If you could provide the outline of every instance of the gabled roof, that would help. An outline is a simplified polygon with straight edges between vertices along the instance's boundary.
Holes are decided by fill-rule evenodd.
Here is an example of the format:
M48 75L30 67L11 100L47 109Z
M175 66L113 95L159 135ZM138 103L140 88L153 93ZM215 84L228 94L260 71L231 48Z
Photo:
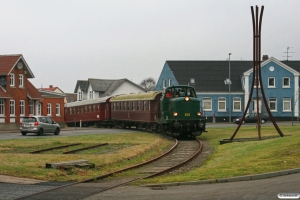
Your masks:
M34 76L32 72L26 62L22 54L15 54L11 55L0 55L0 75L5 75L5 76L10 74L14 67L20 62L22 62L23 66L28 78L34 78Z
M140 86L129 80L125 78L123 79L116 79L118 80L112 79L101 79L89 78L87 81L79 80L77 82L74 93L75 92L77 92L79 86L81 90L87 92L87 91L90 85L92 89L92 90L98 92L102 93L99 97L111 95L113 91L115 91L122 83L127 82L128 82L134 85L144 91L144 89Z
M229 77L229 60L225 61L166 61L166 62L170 68L179 84L180 85L188 85L191 78L195 78L195 84L190 84L191 86L195 87L196 91L207 92L214 92L227 91L229 86L224 84L224 80ZM252 61L244 61L230 61L230 77L232 82L231 89L232 92L243 92L240 78L245 71L253 67Z
M75 87L74 94L75 92L76 94L79 87L81 91L85 91L86 86L88 83L88 81L86 80L78 80Z
M26 84L27 88L27 95L29 99L38 100L38 99L42 99L42 97L40 93L32 84L28 79Z
M194 86L197 92L213 92L228 91L228 85L225 85L224 80L229 77L229 61L227 60L225 61L166 61L166 62L176 78L176 79L180 85L188 85L190 78L195 78L195 85L189 84L192 86ZM230 60L230 77L232 82L231 87L231 92L243 92L241 81L241 78L245 72L250 72L253 68L253 61L249 61L241 60L242 61ZM262 62L262 66L269 62L273 61L278 63L282 66L294 73L300 73L300 61L279 61L272 57L267 60Z
M60 91L62 92L60 93L65 93L58 87L50 87L48 88L38 88L36 89L41 90L53 92L58 89Z
M38 90L40 93L42 97L46 97L59 98L64 98L65 96L65 94L55 92L42 90Z

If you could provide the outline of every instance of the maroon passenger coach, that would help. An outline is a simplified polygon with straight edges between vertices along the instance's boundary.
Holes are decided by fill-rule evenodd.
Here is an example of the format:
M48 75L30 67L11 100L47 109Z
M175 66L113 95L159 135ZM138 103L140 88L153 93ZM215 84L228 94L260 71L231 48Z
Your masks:
M110 98L111 108L111 119L113 122L114 126L122 128L130 128L133 126L137 128L144 128L151 129L156 123L156 119L158 118L160 106L160 99L162 95L162 91L157 91L153 92L120 95Z
M107 127L107 126L111 126L110 117L111 117L110 106L110 97L105 97L101 98L81 101L78 101L65 104L65 123L70 127L72 127L76 125L78 127L80 126L85 127L94 125Z

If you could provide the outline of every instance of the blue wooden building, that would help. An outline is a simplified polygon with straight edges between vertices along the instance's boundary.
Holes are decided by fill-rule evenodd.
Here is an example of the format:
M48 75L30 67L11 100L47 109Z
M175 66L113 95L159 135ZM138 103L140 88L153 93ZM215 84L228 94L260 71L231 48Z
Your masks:
M246 106L248 100L252 82L253 72L253 61L246 61L242 60L238 61L233 60L231 61L228 60L224 61L166 61L159 78L156 86L156 90L163 90L163 88L174 85L190 85L195 87L197 95L201 102L201 108L203 113L210 122L214 115L217 122L226 122L242 115ZM300 61L280 61L272 57L264 56L261 64L262 80L266 98L274 118L281 121L294 119L299 116L299 87ZM257 86L255 85L251 102L248 112L256 112L256 90ZM266 112L260 90L259 91L259 109L262 113ZM228 83L229 75L231 80L230 89Z

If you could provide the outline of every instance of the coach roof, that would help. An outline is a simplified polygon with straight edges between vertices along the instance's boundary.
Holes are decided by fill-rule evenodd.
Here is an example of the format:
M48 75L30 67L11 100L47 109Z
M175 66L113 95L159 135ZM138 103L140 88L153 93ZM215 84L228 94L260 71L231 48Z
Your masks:
M110 99L110 102L114 102L127 101L131 101L148 100L154 100L156 96L162 93L161 91L150 91L152 92L143 93L131 94L127 94L119 95L115 96Z

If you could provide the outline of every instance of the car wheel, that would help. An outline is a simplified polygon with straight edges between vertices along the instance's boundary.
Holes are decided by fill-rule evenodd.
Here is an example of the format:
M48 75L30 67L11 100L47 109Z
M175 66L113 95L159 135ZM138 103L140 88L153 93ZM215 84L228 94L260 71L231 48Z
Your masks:
M43 134L43 130L44 129L40 128L37 134L40 136L44 135Z
M55 135L59 135L60 131L60 129L58 128L56 128L54 133Z
M261 119L261 124L264 124L265 122L265 120L263 119Z
M21 132L21 133L24 137L27 133L25 132Z

